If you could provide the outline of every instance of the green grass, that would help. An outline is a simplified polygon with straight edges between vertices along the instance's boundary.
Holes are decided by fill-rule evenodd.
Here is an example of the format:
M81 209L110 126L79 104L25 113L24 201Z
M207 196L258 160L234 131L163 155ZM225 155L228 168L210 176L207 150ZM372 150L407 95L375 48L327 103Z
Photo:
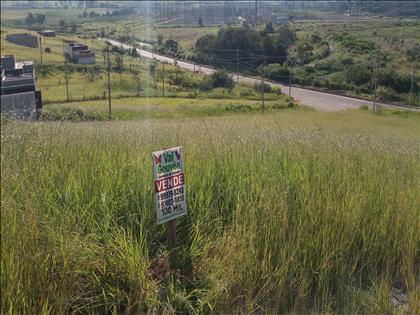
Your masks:
M261 111L261 101L257 100L235 99L194 98L172 97L163 98L163 97L140 98L135 97L115 99L112 102L112 118L117 119L127 120L136 119L163 118L192 117L218 116L237 113L252 113ZM44 111L53 111L53 112L70 109L74 110L79 109L87 113L91 112L96 114L103 118L108 118L108 100L96 100L98 101L76 102L48 105L44 107ZM300 106L298 107L286 96L278 98L276 101L265 101L265 110L275 111L289 109L309 110L308 108Z
M87 19L80 19L77 17L85 11L89 12L94 11L97 13L102 14L108 11L112 11L112 9L102 8L88 9L76 8L62 9L64 8L55 9L51 8L47 9L6 9L8 10L2 8L1 13L1 21L5 24L9 24L14 22L19 21L23 23L29 12L31 12L34 14L44 14L46 17L44 24L46 26L58 25L60 20L62 19L69 23L73 21L77 23L80 21L84 21Z
M72 36L58 35L55 37L42 37L42 46L44 50L46 46L51 49L51 53L43 52L42 59L43 57L43 64L57 64L64 65L63 46L63 40L74 40L88 45L90 49L96 53L97 62L102 62L102 51L105 46L103 41L91 39L84 39L74 35ZM11 54L16 55L17 60L33 60L35 64L40 64L41 58L40 48L32 48L20 45L17 45L6 40L7 34L19 33L24 32L28 32L34 35L39 36L35 31L21 30L2 26L1 41L1 54L4 55Z
M293 111L271 112L266 114L234 115L219 117L183 117L126 121L68 123L64 122L4 122L1 134L1 215L1 312L7 314L69 313L198 314L388 314L419 313L420 236L418 232L420 211L419 115L376 115L364 111L329 113ZM177 221L179 272L174 278L166 275L166 226L156 226L151 154L155 149L182 144L185 155L188 215ZM408 300L401 308L393 307L389 295L393 288L402 289Z

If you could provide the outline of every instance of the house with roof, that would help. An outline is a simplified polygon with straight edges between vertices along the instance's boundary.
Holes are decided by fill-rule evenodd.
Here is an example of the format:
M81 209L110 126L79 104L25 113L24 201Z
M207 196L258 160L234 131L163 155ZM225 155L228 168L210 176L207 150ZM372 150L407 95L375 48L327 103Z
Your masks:
M87 45L81 44L74 41L65 41L64 44L64 53L66 58L75 63L80 64L95 64L96 60L95 57L95 53L91 52Z
M36 117L42 108L42 101L41 92L36 89L35 80L35 69L32 61L25 61L17 62L14 55L1 56L0 96L1 94L1 113L23 118L28 117Z

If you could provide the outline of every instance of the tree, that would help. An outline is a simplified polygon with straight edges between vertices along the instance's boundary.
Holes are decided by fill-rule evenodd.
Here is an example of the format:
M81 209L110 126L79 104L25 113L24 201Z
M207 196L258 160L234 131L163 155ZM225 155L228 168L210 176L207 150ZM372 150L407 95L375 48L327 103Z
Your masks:
M254 29L248 29L241 27L228 26L220 29L216 35L210 34L204 35L197 40L195 46L198 53L198 59L202 62L207 62L228 67L232 66L230 62L222 61L229 59L235 59L237 56L237 51L240 52L239 58L254 59L247 62L257 66L265 62L269 63L276 62L281 62L286 60L288 45L295 40L295 34L287 28L278 28L282 31L270 35L266 32L261 32ZM257 59L253 58L257 52L263 50L266 57Z
M67 25L64 19L60 19L59 23L60 29L61 31L65 31L67 29Z
M162 36L164 35L160 33L157 35L157 39L158 45L162 45L164 36Z
M152 77L154 82L154 86L155 90L157 89L156 78L156 64L154 63L150 63L149 66L149 73Z
M94 12L96 11L92 11L89 13L89 17L93 18L101 16L99 15L101 14Z
M76 33L77 31L77 25L73 20L73 23L72 21L70 25L71 31L72 33Z
M317 33L313 33L315 34L312 34L310 38L310 42L313 44L316 44L321 42L321 36Z
M45 18L46 18L44 14L36 14L35 17L36 22L40 24L41 25L43 25L44 21L45 23Z
M165 51L173 55L174 55L178 54L179 48L178 42L172 39L169 39L165 41L164 48Z
M36 20L34 16L30 11L25 19L25 23L28 25L31 25L35 23Z
M355 64L347 67L346 66L345 72L346 80L349 82L360 85L369 82L371 77L370 71L368 66L363 64Z
M420 44L417 43L416 45L406 50L406 54L408 61L413 62L419 60L420 60Z
M275 32L273 25L273 23L271 22L267 22L269 23L266 23L265 27L265 31L269 34L271 34Z
M121 55L116 55L115 58L115 70L120 72L123 71L123 56Z
M211 82L213 88L221 87L229 89L233 88L235 84L233 80L230 76L228 72L225 70L217 70L217 71L213 73L210 77Z
M203 27L204 26L203 22L203 18L201 17L198 18L198 23L199 27Z
M84 18L88 17L88 12L86 11L84 11L82 15Z

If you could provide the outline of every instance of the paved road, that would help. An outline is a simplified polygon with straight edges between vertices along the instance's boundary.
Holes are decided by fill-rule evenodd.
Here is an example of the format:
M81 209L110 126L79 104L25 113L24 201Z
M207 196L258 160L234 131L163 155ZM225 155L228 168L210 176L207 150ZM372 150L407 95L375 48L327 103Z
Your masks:
M303 105L309 106L322 111L337 111L351 109L358 109L361 105L366 105L371 108L373 104L371 101L362 100L350 97L343 96L296 87L292 87L291 91L291 95L295 100ZM191 71L195 71L207 74L211 74L216 70L212 68L203 66L199 66L189 62L181 61L177 60L177 64L182 68ZM174 63L175 59L137 48L138 53L143 57L169 63ZM257 82L261 82L261 79L242 75L232 74L235 81L238 79L240 83L250 84L252 85ZM117 46L121 46L126 49L134 47L111 39L103 39L108 41L111 44ZM288 94L289 87L279 83L275 83L269 82L270 85L280 88L282 92ZM387 107L398 107L386 104L376 103L380 106Z

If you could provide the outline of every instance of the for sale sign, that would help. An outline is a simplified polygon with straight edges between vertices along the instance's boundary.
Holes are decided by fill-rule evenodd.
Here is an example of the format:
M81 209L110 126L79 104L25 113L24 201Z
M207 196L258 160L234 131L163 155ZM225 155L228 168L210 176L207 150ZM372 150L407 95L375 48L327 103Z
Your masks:
M186 205L184 178L184 169L182 157L182 147L175 147L159 151L153 153L154 175L154 184L157 215L157 223L161 224L187 214Z

